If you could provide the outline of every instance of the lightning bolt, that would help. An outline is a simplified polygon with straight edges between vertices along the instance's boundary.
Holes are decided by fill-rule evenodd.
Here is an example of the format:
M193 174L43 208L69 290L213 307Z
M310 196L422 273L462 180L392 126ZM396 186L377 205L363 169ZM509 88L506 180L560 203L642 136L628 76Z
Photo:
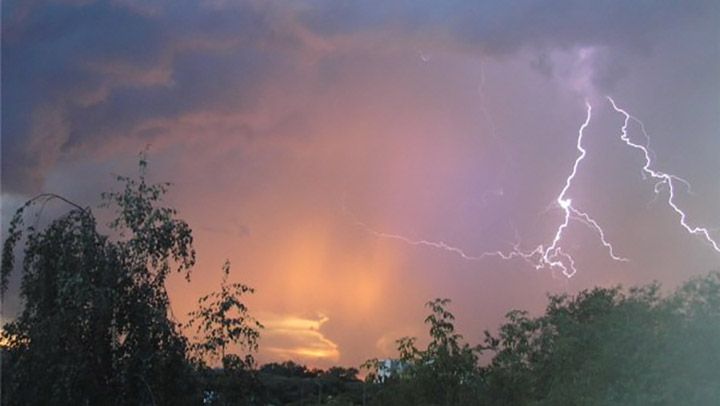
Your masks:
M585 157L587 153L582 144L585 131L592 119L592 106L586 101L586 117L579 129L576 145L579 154L575 160L570 174L566 179L563 187L555 201L557 205L564 213L563 220L556 229L551 243L547 247L541 243L535 249L528 251L521 250L519 242L514 243L512 251L507 252L499 251L491 251L476 255L469 254L462 249L442 241L409 238L402 235L377 231L352 216L357 226L361 227L376 237L400 241L408 245L429 247L446 251L459 256L463 259L473 261L481 260L490 257L498 257L504 260L521 259L539 270L543 269L560 270L568 278L572 277L577 271L574 258L568 253L562 250L561 243L564 231L568 228L571 220L576 220L589 227L597 233L603 246L607 249L611 258L617 261L627 261L627 259L616 255L613 247L606 238L605 233L597 221L588 214L578 209L572 205L572 200L567 195L577 174L580 164ZM343 210L348 213L344 203Z
M510 259L516 257L514 253L506 254L499 251L495 252L486 252L479 255L472 255L467 253L462 249L449 244L440 240L435 240L413 239L400 234L390 233L378 231L367 224L359 220L353 213L348 210L343 197L342 208L344 214L352 218L355 226L359 227L378 238L400 241L408 245L428 247L447 251L456 255L463 259L471 261L478 261L490 256L499 256L505 259Z
M577 175L581 163L587 155L583 142L585 132L592 118L592 106L586 101L586 118L579 128L576 144L576 148L579 153L574 162L571 171L553 205L563 211L563 220L557 227L549 245L540 244L530 251L522 251L519 241L515 243L510 251L488 251L475 256L460 248L438 240L413 239L403 235L376 231L353 216L357 225L378 238L396 240L409 245L427 247L446 251L466 260L477 261L490 257L498 257L504 260L521 259L537 269L560 270L568 279L577 273L576 262L572 255L562 249L561 243L565 232L572 220L582 223L597 234L602 245L606 248L611 259L623 262L629 260L616 254L613 246L608 240L600 224L587 213L575 207L568 193ZM711 236L708 228L689 225L686 214L675 201L677 185L681 185L692 195L691 183L681 177L654 169L655 154L650 147L650 137L643 122L618 106L612 97L606 96L614 110L625 117L621 130L620 139L628 146L641 152L644 159L644 164L641 171L644 180L650 178L656 181L653 189L657 199L666 188L668 193L666 202L677 215L681 226L689 233L705 240L716 252L720 253L720 244ZM631 121L637 124L645 140L644 145L632 141L627 131ZM343 210L347 213L344 203Z
M579 128L576 146L579 154L574 163L570 175L566 178L565 185L556 199L556 203L564 211L564 220L557 228L551 244L546 248L539 246L532 252L542 252L543 254L536 266L537 269L548 268L559 268L565 276L572 277L577 271L573 257L562 250L559 245L564 232L569 225L571 219L577 219L595 231L600 238L601 242L608 250L610 257L617 261L627 261L627 259L616 255L613 246L607 241L604 231L597 222L586 213L579 210L572 205L572 199L567 194L577 174L579 166L587 153L582 144L585 131L592 119L592 107L586 100L585 104L587 113L585 120Z
M682 183L691 193L691 188L689 182L677 176L653 169L653 155L648 146L649 142L649 137L642 122L617 105L615 101L612 97L606 96L614 110L624 116L624 121L622 126L620 139L628 146L638 150L643 154L644 160L644 165L642 168L642 172L645 178L649 177L657 181L654 187L654 193L658 196L665 186L668 191L667 203L678 216L682 227L689 233L703 238L715 251L720 253L720 246L717 241L712 238L708 229L703 227L689 225L687 221L687 214L679 207L675 201L675 182ZM628 128L631 120L639 124L642 132L648 143L645 145L640 145L629 139Z

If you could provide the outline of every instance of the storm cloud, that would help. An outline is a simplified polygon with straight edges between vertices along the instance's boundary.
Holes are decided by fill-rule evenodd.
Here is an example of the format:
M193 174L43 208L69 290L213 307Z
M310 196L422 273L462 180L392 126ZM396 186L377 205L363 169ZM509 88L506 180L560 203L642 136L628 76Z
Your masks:
M603 58L616 60L625 52L650 54L664 37L690 28L706 32L708 39L717 41L717 2L628 2L618 1L580 2L557 1L479 2L454 1L386 2L315 1L285 4L281 2L167 1L8 1L3 3L3 183L6 190L16 192L37 190L58 158L71 157L75 150L108 142L108 137L143 137L148 142L161 135L169 135L163 125L147 124L199 112L218 114L250 109L257 105L263 84L293 70L307 58L318 58L317 70L332 64L333 58L366 48L404 47L431 52L448 48L489 57L503 58L527 48L537 53L538 65L547 72L553 71L547 54L555 50L582 47L607 47L611 53ZM614 83L623 68L598 66L595 81L604 87ZM392 37L390 44L381 38Z

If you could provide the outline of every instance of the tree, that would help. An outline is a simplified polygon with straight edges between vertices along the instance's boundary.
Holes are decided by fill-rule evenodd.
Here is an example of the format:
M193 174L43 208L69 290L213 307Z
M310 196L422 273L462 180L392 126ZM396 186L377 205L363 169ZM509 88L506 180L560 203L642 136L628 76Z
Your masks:
M660 285L654 284L624 290L620 287L585 290L573 297L566 295L551 296L545 314L536 318L529 317L526 312L515 311L508 313L508 321L500 327L498 336L487 333L484 347L496 353L491 362L483 371L487 404L501 405L554 405L558 404L619 405L637 404L648 405L699 405L720 404L720 373L717 368L720 358L720 273L711 273L705 277L692 279L667 297L660 294Z
M90 207L82 207L58 195L42 194L28 201L13 216L3 250L0 284L4 295L15 263L15 249L25 236L20 293L24 306L17 318L3 326L4 347L2 394L3 404L42 405L71 404L79 405L100 404L114 405L181 404L187 401L192 387L186 355L187 343L169 312L169 301L165 286L166 277L173 271L184 273L187 279L195 262L192 233L188 224L178 218L176 210L160 205L169 184L148 184L145 177L147 162L141 157L139 178L117 177L123 190L102 194L103 207L114 210L116 217L108 226L115 233L111 236L99 233L96 217ZM63 201L71 209L41 230L24 224L24 213L33 207L41 207L52 201Z
M245 367L251 367L255 365L251 352L256 351L258 347L259 331L263 326L249 314L247 307L241 300L242 295L248 293L254 293L254 289L241 283L228 283L227 279L230 272L230 264L227 260L223 266L223 276L220 292L213 292L202 297L198 301L198 309L189 314L190 320L186 327L191 329L195 328L199 339L190 346L199 355L198 359L202 361L204 357L218 358L224 362L226 357L226 349L228 345L234 344L249 352L243 361Z
M506 320L494 334L486 331L483 344L476 349L469 347L454 330L454 316L445 308L450 301L438 299L428 303L432 313L427 317L431 340L426 349L418 349L415 338L404 337L397 341L400 365L393 374L383 380L376 379L386 364L375 359L363 365L368 369L374 404L413 405L483 404L490 405L530 405L534 406L575 404L590 405L720 405L720 304L720 273L715 272L703 277L693 278L668 295L663 295L658 283L623 290L621 286L585 290L573 296L564 294L550 296L544 314L532 318L527 311L513 310L506 315ZM488 351L493 357L483 366L478 365L477 351Z
M198 301L198 309L189 314L190 320L185 327L196 331L196 340L191 345L195 362L203 372L206 379L206 390L218 392L218 402L237 404L254 396L259 383L254 370L255 362L252 353L258 349L259 330L264 327L249 314L248 307L240 300L243 294L254 293L254 289L241 283L229 283L227 279L230 272L230 264L227 260L223 266L223 277L220 290L201 297ZM220 360L222 364L222 374L207 369L206 359L213 360ZM230 344L248 352L244 357L226 351Z
M456 317L447 309L450 299L435 299L425 305L432 311L424 321L429 327L430 341L426 349L417 349L415 337L403 337L397 341L400 365L399 372L383 382L384 389L375 398L380 404L394 404L461 405L474 403L479 376L478 359L475 349L462 342L462 336L455 332L454 321ZM363 365L370 369L369 377L377 377L381 363L376 360L370 360Z
M265 364L260 368L260 372L265 374L292 378L294 377L299 378L312 378L318 376L315 372L310 370L304 365L298 364L293 361L286 361L279 363L276 362Z

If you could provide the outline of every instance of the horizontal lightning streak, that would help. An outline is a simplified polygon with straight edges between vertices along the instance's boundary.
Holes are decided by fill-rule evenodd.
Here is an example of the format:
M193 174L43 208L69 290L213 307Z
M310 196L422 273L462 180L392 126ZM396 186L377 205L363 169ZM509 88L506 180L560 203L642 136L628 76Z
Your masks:
M568 278L573 276L577 271L574 258L569 254L561 249L560 243L564 232L572 219L577 220L594 230L599 236L603 246L607 248L612 259L618 261L626 261L628 260L615 254L613 246L607 240L604 232L597 221L592 218L586 213L574 207L571 200L567 194L577 174L580 163L585 157L587 153L582 144L584 133L589 124L592 117L592 107L587 101L585 104L587 111L585 120L579 128L576 147L580 154L575 160L570 175L566 178L564 186L556 199L557 206L563 210L564 214L562 223L558 226L550 245L546 247L542 244L529 251L521 251L519 243L514 245L512 250L508 252L499 251L490 251L477 255L470 255L462 249L437 240L412 239L403 235L376 231L353 216L356 225L379 238L397 240L409 245L429 247L446 251L454 254L466 260L475 261L491 257L498 257L504 260L521 259L537 269L559 269ZM347 213L344 204L343 209Z
M439 241L419 239L412 239L402 235L377 231L366 224L358 220L353 216L355 221L355 225L362 228L369 233L379 238L401 241L406 244L414 246L424 246L444 250L453 253L466 260L473 261L478 261L493 256L498 256L504 259L511 259L516 257L519 255L513 252L506 254L500 251L492 252L486 252L476 256L468 254L462 249L448 244L443 241Z
M601 243L608 251L610 258L616 261L628 261L627 259L616 254L613 246L607 239L604 231L597 221L588 214L573 206L572 201L567 195L578 172L580 164L588 153L583 146L584 133L592 118L592 106L586 101L587 116L578 131L576 146L579 153L561 191L555 200L556 206L563 210L563 220L556 229L551 243L547 246L541 244L531 251L522 251L516 243L510 252L496 251L485 252L479 255L472 255L459 248L442 241L409 238L404 235L380 232L355 219L357 225L379 238L396 240L412 246L421 246L439 249L452 253L466 260L476 261L491 257L498 257L504 260L521 259L537 269L559 269L568 278L573 276L577 271L574 258L560 247L563 235L572 220L578 221L595 231L598 235ZM649 147L650 137L643 122L618 106L609 95L607 98L616 112L621 113L624 117L620 138L626 145L642 152L645 161L642 169L643 179L651 178L657 181L654 186L654 191L657 197L666 187L668 191L667 203L678 216L682 227L689 233L703 238L715 251L720 253L720 244L711 237L709 229L698 226L691 226L687 220L687 215L678 205L675 200L677 184L681 184L692 194L691 183L680 177L653 169L654 153ZM629 138L628 129L631 120L638 124L645 140L645 145L635 143Z

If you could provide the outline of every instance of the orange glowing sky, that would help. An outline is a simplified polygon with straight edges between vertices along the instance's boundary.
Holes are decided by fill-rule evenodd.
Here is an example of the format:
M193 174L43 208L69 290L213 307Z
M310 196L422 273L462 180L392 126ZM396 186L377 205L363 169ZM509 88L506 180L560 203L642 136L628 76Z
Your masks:
M719 6L712 1L681 5L609 2L568 5L552 2L542 9L531 1L475 5L460 1L436 3L313 1L224 1L184 2L118 0L53 2L3 1L2 187L3 229L9 212L38 190L52 191L91 205L111 184L112 174L132 174L138 152L149 144L150 178L175 184L167 199L193 227L199 259L190 284L179 276L169 281L173 311L181 320L201 295L219 287L224 259L232 261L231 278L257 288L248 301L251 312L266 326L260 344L259 361L294 359L315 366L356 366L368 358L393 356L394 339L407 335L424 336L424 302L436 297L452 297L460 331L474 344L512 308L542 310L547 292L572 292L599 284L642 283L657 279L669 285L717 267L720 259L705 243L682 232L668 208L653 200L653 184L642 179L637 155L617 141L622 118L612 112L603 97L610 93L646 122L661 167L692 181L694 194L684 194L681 201L697 224L707 224L719 238L720 104L720 49L706 40L720 37ZM586 136L587 157L571 191L573 202L596 216L628 263L613 262L588 228L572 226L565 245L576 256L580 273L571 279L530 267L520 261L466 261L450 252L380 238L357 224L359 220L376 231L444 242L472 253L538 244L548 239L561 216L552 205L576 156L575 137L585 115L584 100L592 102L595 114ZM18 309L17 297L6 297L6 309Z

